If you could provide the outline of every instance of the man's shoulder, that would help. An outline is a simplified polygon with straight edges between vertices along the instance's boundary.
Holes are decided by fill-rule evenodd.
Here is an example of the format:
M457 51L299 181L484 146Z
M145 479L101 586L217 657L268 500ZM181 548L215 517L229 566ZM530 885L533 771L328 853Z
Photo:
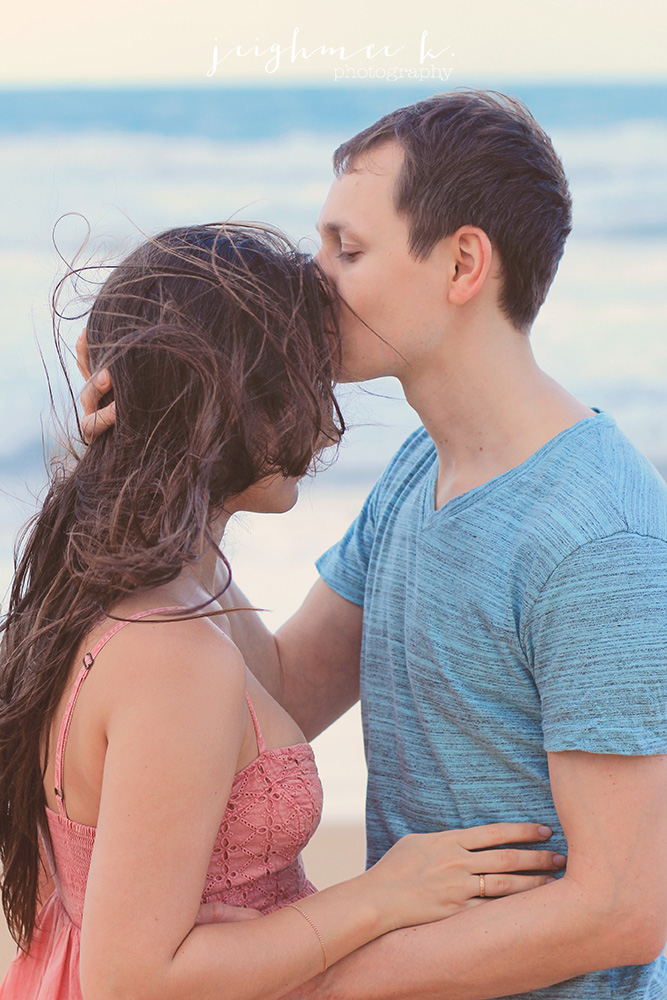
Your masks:
M595 418L582 422L579 433L566 440L561 448L555 449L552 462L546 464L541 473L544 482L536 490L536 509L547 523L557 522L566 535L572 533L578 543L623 531L653 535L667 540L667 485L649 461L625 435L608 414L600 414Z
M607 540L639 536L667 543L667 484L648 460L621 431L611 417L602 414L588 422L560 448L554 449L553 456L538 469L527 491L518 541L518 555L525 568L529 568L536 588L563 562L580 549L600 550Z

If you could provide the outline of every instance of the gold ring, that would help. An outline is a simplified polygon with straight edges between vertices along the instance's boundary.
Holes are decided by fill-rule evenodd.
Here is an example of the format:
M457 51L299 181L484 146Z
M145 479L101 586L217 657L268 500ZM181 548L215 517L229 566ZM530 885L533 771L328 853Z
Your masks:
M486 896L485 881L485 875L479 873L479 895L482 899Z

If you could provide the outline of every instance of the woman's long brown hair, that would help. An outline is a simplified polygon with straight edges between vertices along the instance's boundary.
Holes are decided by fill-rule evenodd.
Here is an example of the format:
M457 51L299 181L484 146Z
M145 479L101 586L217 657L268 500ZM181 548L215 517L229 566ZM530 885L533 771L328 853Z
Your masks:
M3 909L12 935L21 948L28 946L35 929L40 869L39 833L47 834L44 787L51 724L73 668L73 654L86 635L125 594L171 581L209 545L216 545L208 527L227 501L271 473L302 477L323 445L337 444L344 427L333 393L338 350L332 295L317 265L277 231L260 225L214 224L168 230L144 243L111 272L94 301L86 326L92 370L110 369L117 415L115 428L85 447L71 439L67 458L53 464L46 499L17 542L14 576L7 613L0 625L0 847Z

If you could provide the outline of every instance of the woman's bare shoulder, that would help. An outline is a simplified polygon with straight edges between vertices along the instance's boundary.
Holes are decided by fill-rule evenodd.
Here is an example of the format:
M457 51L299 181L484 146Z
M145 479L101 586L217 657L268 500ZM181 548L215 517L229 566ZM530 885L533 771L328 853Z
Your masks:
M246 667L241 653L228 636L207 617L176 619L167 615L151 615L122 627L100 651L96 660L96 672L106 716L141 694L148 695L159 690L160 696L177 698L194 708L212 698L222 707L237 708L244 699L246 687Z

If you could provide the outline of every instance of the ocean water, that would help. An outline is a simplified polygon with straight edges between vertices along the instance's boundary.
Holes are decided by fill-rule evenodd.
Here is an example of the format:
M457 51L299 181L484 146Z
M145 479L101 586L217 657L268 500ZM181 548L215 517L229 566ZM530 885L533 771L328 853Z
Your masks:
M39 351L53 372L49 297L62 266L55 248L69 260L92 230L87 252L94 261L111 259L148 233L174 225L234 218L268 221L283 228L307 249L317 247L314 222L331 180L330 154L338 143L388 110L429 92L395 86L241 90L0 92L0 189L3 205L0 235L0 360L0 595L10 580L12 542L19 525L29 516L45 480L41 438L49 436L47 388ZM667 476L667 357L665 277L667 270L667 89L663 86L568 86L504 88L525 100L552 137L569 176L574 200L574 229L554 285L532 332L536 356L548 371L588 403L609 410L633 440ZM390 379L344 390L342 400L351 428L335 466L303 486L300 504L286 516L245 516L234 523L227 543L237 578L273 628L293 612L315 578L314 558L342 534L393 451L418 420ZM331 820L357 820L363 813L364 773L358 715L355 710L317 742L326 793L326 816ZM62 324L65 338L72 346L84 323L76 317ZM82 310L65 299L65 315L75 317ZM55 378L56 397L63 390Z

